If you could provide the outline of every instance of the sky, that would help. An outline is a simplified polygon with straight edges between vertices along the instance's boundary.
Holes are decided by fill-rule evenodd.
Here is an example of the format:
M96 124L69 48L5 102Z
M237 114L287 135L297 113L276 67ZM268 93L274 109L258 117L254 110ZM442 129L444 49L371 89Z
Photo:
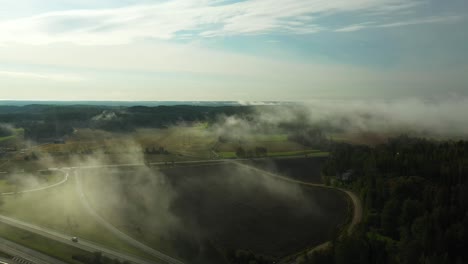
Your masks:
M184 0L20 0L14 1L0 0L0 100L44 100L203 101L217 100L268 101L304 101L325 98L372 98L387 99L417 97L468 97L468 1L464 0Z

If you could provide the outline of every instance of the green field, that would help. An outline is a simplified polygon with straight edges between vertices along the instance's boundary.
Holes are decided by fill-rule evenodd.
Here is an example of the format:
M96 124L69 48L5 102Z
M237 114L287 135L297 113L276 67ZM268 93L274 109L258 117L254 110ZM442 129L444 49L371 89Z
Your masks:
M2 197L2 204L0 207L0 214L15 218L36 225L45 227L88 240L93 241L119 251L124 252L150 259L152 258L146 254L122 241L116 237L97 223L93 219L82 205L75 190L75 185L73 178L63 185L48 190Z
M121 162L118 157L129 155L132 150L136 157L148 149L164 148L169 154L149 155L145 153L144 158L147 162L163 162L206 159L220 158L236 158L235 152L240 146L249 152L257 147L265 147L269 156L289 156L310 154L319 156L324 154L317 154L318 150L310 149L296 142L290 141L287 134L257 134L241 140L219 141L217 134L212 131L207 123L197 123L192 125L172 127L163 129L150 128L146 129L138 129L131 134L115 133L89 129L80 129L63 144L48 144L38 148L37 152L52 156L56 162L69 163L69 154L87 158L90 152L95 153L103 153L116 163Z

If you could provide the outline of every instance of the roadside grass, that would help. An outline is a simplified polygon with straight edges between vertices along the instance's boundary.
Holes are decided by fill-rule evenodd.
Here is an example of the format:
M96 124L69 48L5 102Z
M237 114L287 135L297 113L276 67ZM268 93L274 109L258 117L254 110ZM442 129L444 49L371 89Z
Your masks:
M0 257L2 258L11 259L12 257L12 256L2 251L1 250L0 248Z
M318 157L327 157L329 154L329 152L323 152L319 150L299 150L295 151L291 151L273 152L269 152L267 153L267 157L280 157L297 156ZM230 151L232 152L226 151L224 152L217 152L220 158L229 159L237 158L236 152Z
M272 157L291 156L298 156L317 157L327 157L329 154L329 152L323 152L319 150L302 150L298 151L291 151L267 153L268 157Z
M48 190L2 197L3 204L0 208L1 214L21 220L36 225L45 227L101 244L118 251L127 253L147 259L154 259L153 257L126 243L102 227L99 223L95 222L82 205L75 188L75 184L73 178L59 187ZM49 256L54 252L48 252Z
M82 264L82 263L72 259L72 255L88 255L91 253L53 240L51 240L36 234L13 227L3 223L0 223L0 235L4 238L27 247L45 254L63 261L67 263L76 264Z

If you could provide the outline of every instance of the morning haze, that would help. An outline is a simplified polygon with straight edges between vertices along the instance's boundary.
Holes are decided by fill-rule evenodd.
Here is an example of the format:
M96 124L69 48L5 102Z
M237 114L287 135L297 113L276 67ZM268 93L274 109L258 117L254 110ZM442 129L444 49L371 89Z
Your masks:
M0 11L0 263L57 264L386 264L468 263L468 196L468 60L467 1L459 0L443 2L432 0L142 0L96 1L20 0L3 2Z

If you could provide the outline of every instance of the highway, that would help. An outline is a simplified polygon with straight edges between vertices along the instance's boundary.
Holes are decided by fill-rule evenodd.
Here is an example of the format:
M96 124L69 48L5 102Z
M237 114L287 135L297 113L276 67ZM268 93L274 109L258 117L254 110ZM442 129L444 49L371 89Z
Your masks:
M0 251L1 251L15 257L15 259L20 258L31 263L38 264L66 264L65 262L55 259L49 256L43 254L39 252L23 246L2 238L0 238ZM12 261L7 260L9 264Z
M47 228L41 227L34 225L15 219L6 216L0 215L0 222L24 230L37 234L55 241L63 243L89 252L102 252L105 256L122 261L129 261L133 263L140 264L157 264L161 263L152 261L144 260L138 257L123 253L110 249L106 247L93 242L88 241L80 238L79 242L71 242L72 235L66 234L52 230Z
M138 241L119 230L106 221L93 210L88 201L83 191L78 171L80 169L108 168L117 167L126 167L145 166L145 164L136 163L138 164L129 164L107 165L94 166L72 167L59 169L55 168L51 168L48 170L58 170L64 172L64 178L59 182L48 186L15 192L10 192L0 193L0 196L12 195L46 190L63 184L69 180L70 169L76 173L76 188L81 201L86 209L95 220L119 238L147 253L161 260L161 261L156 263L185 264L183 262L154 249ZM132 256L118 252L92 242L81 239L78 244L71 241L72 236L48 229L30 224L22 221L5 216L0 215L0 222L55 240L66 244L71 245L90 252L100 251L109 257L121 260L127 260L139 264L155 263ZM207 162L205 161L191 161L189 162L182 162L187 164ZM151 164L154 165L166 164L165 162Z

